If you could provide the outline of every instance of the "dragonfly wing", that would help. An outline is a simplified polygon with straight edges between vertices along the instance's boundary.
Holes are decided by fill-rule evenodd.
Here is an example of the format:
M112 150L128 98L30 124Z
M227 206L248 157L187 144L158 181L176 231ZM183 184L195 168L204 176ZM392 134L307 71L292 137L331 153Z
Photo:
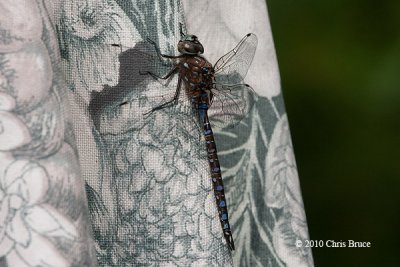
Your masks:
M253 89L248 85L243 83L244 78L246 75L254 57L258 41L255 34L249 33L230 51L219 59L214 66L215 74L215 83L214 88L212 91L212 101L209 112L210 119L215 126L224 128L227 127L231 127L239 123L248 113L251 109L254 103L256 95Z
M255 101L256 95L254 91L250 86L246 84L226 85L216 84L214 89L212 91L211 103L210 108L208 111L210 119L212 126L215 126L219 128L227 128L232 127L236 125L241 122L244 117L249 113Z
M249 68L254 57L258 41L256 34L249 33L231 50L217 61L214 66L215 73L218 78L217 83L227 84L238 83L242 83L244 78L247 74Z

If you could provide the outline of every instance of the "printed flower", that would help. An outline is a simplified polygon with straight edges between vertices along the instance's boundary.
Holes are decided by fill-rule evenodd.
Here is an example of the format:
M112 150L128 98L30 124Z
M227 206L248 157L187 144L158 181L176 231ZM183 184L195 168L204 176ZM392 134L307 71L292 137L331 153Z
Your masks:
M26 113L31 111L43 103L43 99L46 99L51 89L53 82L53 71L48 49L43 42L36 42L31 45L29 45L15 53L5 54L2 57L3 64L0 63L0 66L3 65L4 70L0 71L6 73L6 83L3 82L0 86L6 89L9 94L15 98L16 104L16 108L19 113Z
M77 233L74 225L52 207L42 202L43 196L47 193L48 187L48 177L45 169L36 163L24 160L18 160L11 163L0 175L0 227L0 257L5 255L9 266L69 266L68 260L59 254L51 242L50 238L63 238L72 240L77 238ZM38 253L38 248L41 251L46 251L46 253Z
M0 53L9 53L18 51L23 47L29 46L32 43L42 37L42 14L39 10L38 4L36 1L6 0L2 0L2 15L0 18L1 32Z
M302 209L302 204L299 185L296 165L290 135L288 121L286 116L283 116L277 123L273 134L272 134L269 146L269 152L266 161L268 167L267 171L265 187L266 193L265 198L269 207L277 208L294 207L290 204L295 204L296 209Z
M15 70L14 70L9 67L7 59L5 55L4 54L0 54L0 91L10 92L12 91L12 87L11 85L16 77L15 72Z
M282 210L282 214L276 221L273 230L273 242L276 252L283 261L289 266L308 266L312 263L311 250L305 247L298 248L294 246L297 239L301 240L308 239L308 233L304 209L300 189L297 171L292 144L291 142L288 122L286 114L278 120L269 145L269 150L266 161L267 170L265 186L266 193L265 197L265 201L268 207Z
M10 112L6 111L0 111L0 151L7 151L15 149L27 144L31 141L31 136L27 127L23 121L14 114Z
M119 196L127 201L120 205L123 215L123 220L118 228L121 233L118 237L126 246L118 253L127 258L134 257L138 264L148 263L148 259L153 259L155 263L161 261L167 264L169 258L174 262L178 262L183 266L189 266L194 259L189 260L184 256L189 253L206 257L206 251L212 250L216 243L226 252L226 248L217 216L215 202L211 188L210 173L206 158L206 148L200 137L200 132L190 113L184 112L179 105L172 108L158 111L151 114L135 132L123 137L120 142L115 142L114 149L111 153L120 175L115 179ZM145 104L149 107L159 105L161 101L149 98ZM209 206L204 207L205 201Z
M138 40L139 33L130 20L116 2L108 0L93 1L89 0L83 1L82 0L64 1L63 13L59 24L61 28L59 33L63 39L62 42L65 46L62 55L65 60L65 70L67 73L66 77L69 83L74 86L81 97L88 103L90 99L90 93L93 91L101 91L104 85L115 86L118 81L118 71L119 65L118 56L122 49L113 46L110 44L120 44L131 49L134 45L133 40Z
M16 102L14 98L8 94L4 93L0 91L0 111L10 111L14 109L16 105ZM1 86L1 73L0 75L0 88Z

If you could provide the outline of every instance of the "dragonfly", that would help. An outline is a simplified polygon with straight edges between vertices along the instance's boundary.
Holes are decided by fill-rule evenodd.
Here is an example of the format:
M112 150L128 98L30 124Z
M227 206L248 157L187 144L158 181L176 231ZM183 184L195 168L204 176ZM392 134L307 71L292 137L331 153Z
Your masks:
M229 221L227 204L217 149L210 119L212 118L213 125L223 128L235 126L245 117L252 107L256 95L252 87L243 82L254 57L258 41L256 34L250 33L243 37L237 45L223 56L213 65L203 56L204 48L196 35L181 34L182 38L177 45L178 55L170 55L162 54L157 44L153 40L147 39L154 47L159 58L163 60L171 60L173 67L164 77L148 71L140 73L150 75L156 79L168 79L174 75L178 75L177 85L173 98L151 109L149 113L177 104L181 89L184 85L193 109L197 115L197 121L202 130L205 141L213 188L219 219L224 237L228 246L231 251L235 249L232 231Z

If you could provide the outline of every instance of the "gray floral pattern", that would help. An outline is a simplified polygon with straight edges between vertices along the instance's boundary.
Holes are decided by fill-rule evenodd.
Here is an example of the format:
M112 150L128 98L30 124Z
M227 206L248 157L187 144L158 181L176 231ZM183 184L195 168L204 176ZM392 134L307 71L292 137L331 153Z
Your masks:
M55 36L43 1L7 1L1 3L0 12L11 21L5 21L3 15L0 19L0 172L0 265L24 267L39 266L53 267L70 266L97 266L91 235L86 197L84 191L84 184L81 178L73 134L66 125L70 125L70 118L64 107L67 103L68 93L63 83L57 55L58 49L54 42Z
M285 112L281 95L271 99L259 97L250 115L238 126L232 129L219 130L216 134L216 140L220 146L219 153L227 190L228 199L231 209L234 233L234 237L238 244L234 256L235 265L242 266L312 266L313 262L310 248L296 248L296 240L308 239L308 232L298 179L286 113Z
M142 69L164 74L169 67L167 62L161 63L155 55L154 48L145 40L149 38L157 43L163 53L174 54L180 34L180 24L184 24L181 2L177 0L145 1L99 0L64 1L59 11L57 27L63 63L69 86L76 96L71 104L79 127L75 131L85 179L99 264L105 266L313 266L310 250L295 249L295 240L307 238L307 230L291 143L281 95L273 99L259 97L248 117L235 129L224 129L217 132L217 143L227 190L228 206L232 219L232 228L237 249L232 255L225 244L217 215L204 143L187 99L181 95L178 105L145 115L150 109L171 99L177 83L176 77L164 83L139 74ZM90 130L82 129L89 126Z

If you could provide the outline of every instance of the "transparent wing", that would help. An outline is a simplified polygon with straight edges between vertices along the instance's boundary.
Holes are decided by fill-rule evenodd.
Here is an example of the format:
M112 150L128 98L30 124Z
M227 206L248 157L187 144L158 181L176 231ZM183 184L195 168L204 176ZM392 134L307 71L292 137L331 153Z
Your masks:
M244 117L248 114L252 107L255 101L256 95L253 89L249 85L245 84L228 85L216 84L214 89L212 90L211 105L208 111L209 116L212 126L215 126L219 128L227 128L232 127L236 125L241 122Z
M230 51L218 60L214 66L215 74L215 84L212 92L211 105L209 111L210 119L215 126L223 128L227 127L231 127L239 123L250 111L255 101L256 95L253 89L249 85L242 83L246 75L254 57L258 41L255 34L249 33Z
M216 74L221 79L217 83L227 84L238 83L242 83L247 73L255 54L256 49L258 41L257 37L254 33L249 33L236 45L237 46L223 56L215 63L214 68Z

